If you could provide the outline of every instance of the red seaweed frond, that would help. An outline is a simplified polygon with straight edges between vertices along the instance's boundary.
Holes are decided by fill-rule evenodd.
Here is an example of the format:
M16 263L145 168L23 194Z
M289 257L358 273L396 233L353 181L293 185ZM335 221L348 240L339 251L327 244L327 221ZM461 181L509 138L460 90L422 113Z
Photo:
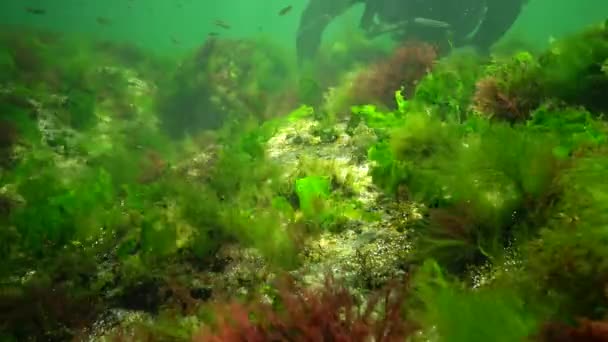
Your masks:
M372 66L360 74L355 81L353 88L353 94L361 103L379 101L379 104L383 104L389 107L394 107L394 91L403 88L405 97L411 97L417 84L432 68L437 57L437 50L427 43L410 42L395 50L391 57Z
M501 90L497 80L493 77L487 77L478 81L476 85L476 90L473 101L473 109L480 114L493 118L503 120L510 122L517 122L526 119L526 112L521 109L517 99L506 92Z
M279 288L280 309L275 309L269 304L258 304L252 307L234 303L219 309L216 313L218 317L215 330L206 327L195 337L193 341L220 341L224 342L239 341L255 342L260 341L293 341L297 342L328 341L338 341L342 342L357 341L391 341L402 340L417 330L417 326L402 317L402 306L406 292L395 284L385 290L369 298L362 311L354 296L345 288L336 284L332 277L328 277L324 286L321 290L307 289L299 289L290 281L282 283Z

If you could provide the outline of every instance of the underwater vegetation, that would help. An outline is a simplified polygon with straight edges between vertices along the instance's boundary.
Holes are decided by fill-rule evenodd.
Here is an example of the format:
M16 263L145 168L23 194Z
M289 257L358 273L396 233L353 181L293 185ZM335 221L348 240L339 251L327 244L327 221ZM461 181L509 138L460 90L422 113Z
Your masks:
M401 315L402 295L406 292L395 285L373 296L362 310L347 289L336 284L332 278L327 277L322 290L298 290L293 283L285 282L279 288L277 309L268 304L261 304L252 309L237 303L217 309L217 318L215 331L209 328L200 332L193 341L266 341L270 340L313 341L327 340L334 341L362 341L372 338L378 341L390 341L413 334L417 328L414 324L407 321ZM382 307L382 313L372 318L377 305ZM252 311L254 319L250 318Z
M418 82L431 71L438 56L433 46L420 42L407 42L392 52L390 56L378 59L369 65L356 69L343 77L343 84L333 87L326 96L327 100L322 108L331 115L344 116L349 114L351 106L356 105L373 104L382 108L393 109L395 105L394 98L394 92L399 89L408 98L412 96Z
M353 104L361 104L372 103L379 101L377 104L381 104L390 108L394 104L393 92L402 88L403 94L408 97L413 93L418 81L430 71L437 56L435 49L429 44L412 42L396 49L390 58L386 60L369 67L364 71L355 79L352 92L352 96L361 102Z
M608 27L603 23L555 42L547 51L505 51L488 58L467 50L440 57L431 46L415 41L388 50L358 39L322 51L316 66L301 79L287 56L268 42L210 37L201 47L179 60L164 59L132 46L33 31L5 30L0 35L0 288L0 340L13 341L115 340L120 341L363 341L428 340L451 341L599 341L608 339L608 251L607 135Z
M293 88L292 70L276 47L265 41L223 40L211 37L199 49L184 61L172 77L172 82L163 86L164 91L159 102L159 111L164 129L173 136L188 134L205 129L217 129L227 122L251 116L267 119L277 115L275 111L282 112L289 111L297 102L296 92Z

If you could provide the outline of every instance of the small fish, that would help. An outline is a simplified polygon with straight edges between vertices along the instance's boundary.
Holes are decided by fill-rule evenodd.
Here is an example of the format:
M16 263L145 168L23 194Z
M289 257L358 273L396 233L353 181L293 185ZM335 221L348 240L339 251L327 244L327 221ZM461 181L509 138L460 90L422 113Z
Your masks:
M182 43L179 40L174 37L171 37L171 41L174 45L178 45L178 46Z
M40 8L28 7L24 9L28 12L28 13L36 15L43 15L47 13L46 9Z
M113 22L109 19L104 17L98 17L97 16L96 21L99 25L109 25Z
M428 27L437 28L450 28L451 26L449 23L432 19L417 17L412 21L416 24Z
M294 6L290 5L288 6L287 6L280 10L278 14L280 15L278 16L283 16L289 13L293 8L293 7Z
M219 36L219 33L217 32L209 32L208 35L210 37L215 37Z
M231 26L227 23L221 20L215 20L213 24L224 29L226 29L226 30L231 28Z

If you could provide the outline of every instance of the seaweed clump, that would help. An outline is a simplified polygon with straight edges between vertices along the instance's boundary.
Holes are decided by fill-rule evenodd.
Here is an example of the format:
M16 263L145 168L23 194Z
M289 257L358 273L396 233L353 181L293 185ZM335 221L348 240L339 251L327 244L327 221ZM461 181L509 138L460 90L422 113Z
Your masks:
M288 90L282 93L281 89L289 89L290 69L280 54L266 44L243 40L228 40L211 38L207 40L199 50L183 62L169 83L163 86L164 91L158 105L162 126L170 135L179 136L207 129L216 129L233 119L250 117L265 118L273 117L283 113L285 101L289 104L293 100Z
M608 91L608 76L603 68L608 58L608 28L605 22L588 29L582 33L554 42L548 50L538 56L525 52L520 52L505 61L499 58L488 66L484 77L480 78L477 84L477 89L473 102L473 110L483 116L510 122L521 122L530 118L530 114L540 105L549 101L568 106L582 106L596 113L605 113L608 109L604 94Z
M404 300L404 290L396 286L370 297L365 307L360 309L354 296L346 289L336 284L331 277L327 277L324 288L319 290L309 289L299 290L291 283L287 283L278 289L276 309L269 304L259 304L250 308L236 303L219 309L215 330L207 327L194 338L195 341L266 341L270 340L313 341L327 340L332 341L365 341L372 338L376 341L392 341L398 339L404 339L414 334L418 328L417 324L404 319L402 315L401 306ZM375 312L381 306L382 312Z
M400 179L412 198L421 200L428 205L428 226L420 231L423 235L420 250L441 261L443 266L452 270L461 269L467 265L479 263L486 259L495 260L516 236L524 232L532 233L532 228L543 222L559 190L556 182L560 169L560 162L552 153L555 144L550 136L535 135L500 125L488 126L473 134L465 134L449 124L441 125L430 119L415 118L414 114L407 121L429 121L425 126L407 125L393 137L394 150L403 170L408 170ZM510 141L510 150L503 150L503 141Z
M541 68L535 57L528 53L522 52L503 63L494 63L487 67L486 76L480 79L476 85L476 90L473 101L473 110L492 119L502 120L513 123L527 120L531 111L538 107L542 101L542 89L539 82Z
M322 108L330 117L344 117L351 113L351 106L368 105L378 106L381 110L390 110L395 109L394 95L396 91L400 91L403 97L408 99L413 98L419 82L425 78L435 66L438 55L434 47L428 44L420 42L409 42L396 48L387 56L378 59L363 68L359 68L352 72L343 76L340 85L328 89L326 93Z
M353 83L352 96L357 102L355 104L373 103L391 108L394 106L394 92L401 89L407 97L413 96L417 83L432 69L438 54L432 46L424 43L411 42L396 49L391 56L384 60L375 63L369 69L362 72L356 77Z

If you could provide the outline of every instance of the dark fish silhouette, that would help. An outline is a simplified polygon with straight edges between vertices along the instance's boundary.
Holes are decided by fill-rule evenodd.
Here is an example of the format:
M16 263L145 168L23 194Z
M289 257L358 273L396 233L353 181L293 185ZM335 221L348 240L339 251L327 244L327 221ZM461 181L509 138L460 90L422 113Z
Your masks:
M24 9L28 12L28 13L36 15L43 15L47 13L46 9L40 8L28 7Z
M229 24L221 20L215 20L213 24L224 29L229 29L232 27Z
M104 17L98 17L97 16L96 21L99 25L109 25L113 22L109 19Z
M294 8L292 7L294 6L290 5L288 6L287 6L280 10L278 14L280 15L278 16L282 16L287 14Z
M215 37L219 36L219 33L217 32L209 32L208 35L210 37Z

